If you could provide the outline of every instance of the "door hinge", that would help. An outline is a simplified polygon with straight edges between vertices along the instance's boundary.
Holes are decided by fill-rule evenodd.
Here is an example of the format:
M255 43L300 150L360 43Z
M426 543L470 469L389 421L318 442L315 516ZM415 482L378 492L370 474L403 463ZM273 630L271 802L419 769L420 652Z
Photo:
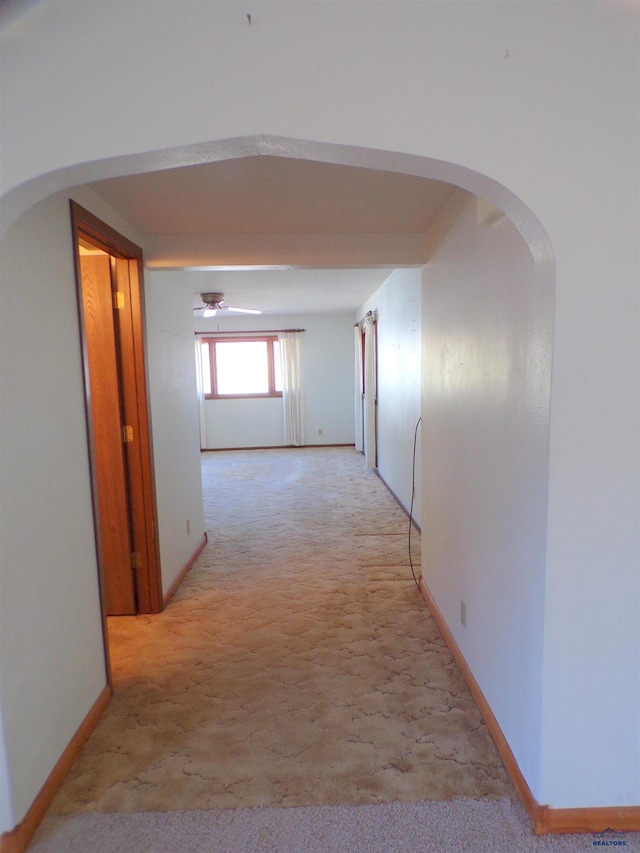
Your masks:
M118 291L114 291L113 296L113 305L115 309L123 309L125 304L124 292Z
M129 443L133 442L134 438L133 427L129 425L124 425L122 428L123 439L123 443Z
M142 565L142 560L140 552L131 552L131 567L134 569L140 569Z

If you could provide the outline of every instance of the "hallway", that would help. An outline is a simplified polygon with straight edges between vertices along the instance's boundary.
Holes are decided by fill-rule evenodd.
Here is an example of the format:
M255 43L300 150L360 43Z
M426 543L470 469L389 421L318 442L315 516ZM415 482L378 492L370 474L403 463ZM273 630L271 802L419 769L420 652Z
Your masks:
M353 804L516 796L486 728L413 581L407 555L408 520L379 479L352 448L205 452L202 462L208 544L165 612L157 616L111 618L109 625L115 696L56 798L49 814L100 812ZM413 561L419 573L420 536L412 535Z

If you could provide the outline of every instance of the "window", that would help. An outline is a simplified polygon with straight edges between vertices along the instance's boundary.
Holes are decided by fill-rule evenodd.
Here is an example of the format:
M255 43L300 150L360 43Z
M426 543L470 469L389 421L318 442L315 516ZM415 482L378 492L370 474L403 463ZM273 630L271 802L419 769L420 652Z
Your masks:
M282 375L278 337L228 338L205 338L201 339L203 371L203 389L206 398L262 397L282 396Z

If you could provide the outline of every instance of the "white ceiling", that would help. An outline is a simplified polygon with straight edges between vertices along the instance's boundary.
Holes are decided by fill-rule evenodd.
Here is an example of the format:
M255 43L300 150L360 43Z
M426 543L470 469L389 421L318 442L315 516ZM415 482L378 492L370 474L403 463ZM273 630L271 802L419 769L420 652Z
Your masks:
M194 308L203 305L198 293L205 292L224 292L226 304L244 308L258 308L267 314L354 313L381 285L392 271L386 268L348 269L298 269L285 270L260 270L203 272L191 274L194 285Z
M202 235L334 235L382 235L425 234L454 189L450 184L399 174L353 167L261 155L95 182L89 186L142 234L150 238L168 237L182 268L189 268L195 305L201 304L197 294L206 291L223 291L227 304L262 309L265 314L353 312L378 288L391 272L391 268L317 269L311 255L304 269L256 269L237 271L208 269L195 272L187 260L189 240Z

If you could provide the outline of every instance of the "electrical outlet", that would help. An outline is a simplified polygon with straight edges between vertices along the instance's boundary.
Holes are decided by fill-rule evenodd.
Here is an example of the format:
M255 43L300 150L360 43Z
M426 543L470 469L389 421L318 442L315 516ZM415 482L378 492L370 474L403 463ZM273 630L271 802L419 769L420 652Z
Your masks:
M187 535L190 535L190 520L186 520L186 529Z
M460 620L463 626L466 626L466 604L462 599L460 602Z
M323 428L319 428L318 431L318 435L321 436L323 435Z

